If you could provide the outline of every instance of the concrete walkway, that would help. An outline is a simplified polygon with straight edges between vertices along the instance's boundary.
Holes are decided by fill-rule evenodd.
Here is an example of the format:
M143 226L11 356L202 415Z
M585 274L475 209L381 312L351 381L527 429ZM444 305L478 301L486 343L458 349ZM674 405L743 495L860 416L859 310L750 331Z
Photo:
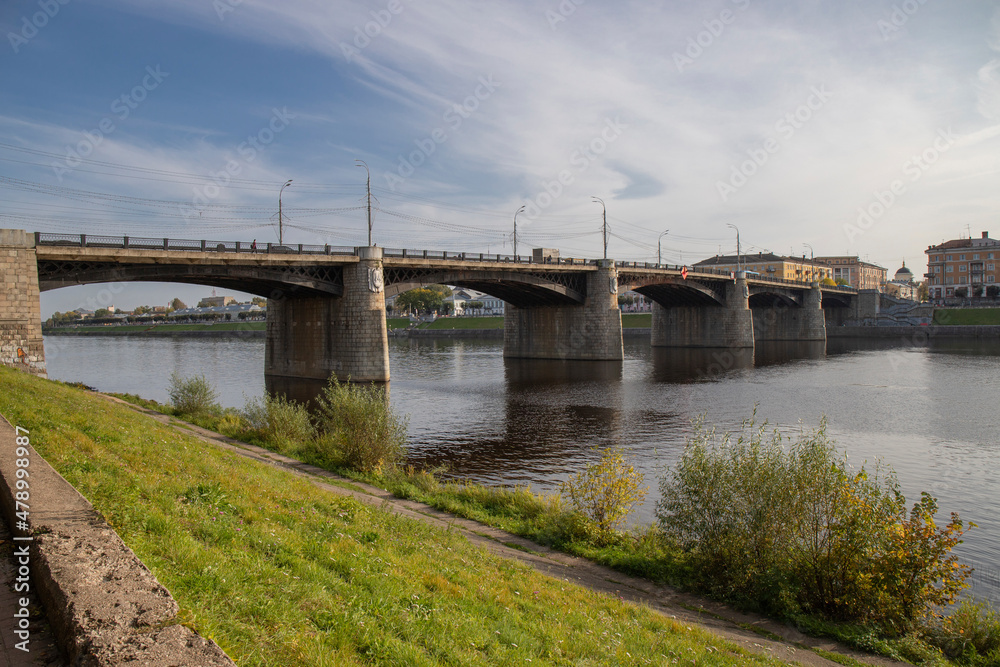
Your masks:
M16 647L23 640L15 635L16 626L14 614L20 610L19 600L26 594L14 590L18 567L14 555L15 543L7 525L0 516L0 667L59 666L66 664L56 646L51 630L37 599L33 593L29 593L29 641L25 646L27 652Z
M619 573L609 568L544 547L516 535L443 512L421 503L400 499L384 490L338 476L330 472L255 446L237 441L188 423L177 424L175 419L154 411L142 408L113 397L104 396L109 400L125 405L177 430L207 443L300 475L328 492L349 496L379 509L461 533L471 542L505 558L518 561L546 575L582 586L594 591L643 605L662 614L710 631L748 650L789 662L828 667L838 665L811 650L817 649L847 656L866 664L888 667L905 667L909 664L861 653L833 640L808 637L793 628L761 616L739 612L720 603L681 592L673 588Z

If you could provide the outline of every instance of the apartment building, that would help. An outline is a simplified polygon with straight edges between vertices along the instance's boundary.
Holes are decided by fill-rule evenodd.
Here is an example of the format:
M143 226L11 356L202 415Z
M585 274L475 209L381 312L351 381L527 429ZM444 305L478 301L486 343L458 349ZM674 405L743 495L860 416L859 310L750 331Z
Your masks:
M817 282L833 276L831 268L817 258L813 259L776 255L769 252L736 256L716 256L698 262L693 266L731 271L743 270L751 273L757 273L764 277L781 278L798 281Z
M825 256L815 258L817 262L821 262L832 267L832 277L835 281L842 280L848 285L857 289L882 289L887 279L887 268L861 260L858 256Z
M933 299L955 296L955 289L964 288L967 296L977 296L976 292L985 292L986 287L998 284L997 279L1000 273L997 269L997 264L1000 260L1000 241L989 238L988 232L983 231L980 238L972 238L951 240L937 245L930 245L926 251L928 267L926 275L929 297Z

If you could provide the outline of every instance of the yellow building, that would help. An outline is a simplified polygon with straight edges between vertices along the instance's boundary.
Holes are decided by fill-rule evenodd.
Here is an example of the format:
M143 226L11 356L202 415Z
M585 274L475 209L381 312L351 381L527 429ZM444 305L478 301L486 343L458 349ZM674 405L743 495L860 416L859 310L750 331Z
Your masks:
M1000 274L996 269L997 262L1000 261L1000 241L988 237L988 232L984 231L981 238L958 239L931 246L925 251L928 257L928 270L926 274L928 289L928 296L933 299L955 296L955 290L964 290L966 296L976 296L976 292L985 292L990 286L998 285L997 279Z
M887 280L887 269L878 265L860 260L859 256L825 256L816 258L816 260L832 267L832 277L835 281L839 279L845 281L848 285L857 289L873 289L882 290Z
M694 267L710 268L735 272L739 270L747 271L749 275L758 274L762 277L779 278L796 281L818 282L826 278L832 278L832 269L817 259L813 260L805 258L779 256L771 253L758 253L746 255L718 256L703 260L695 264Z

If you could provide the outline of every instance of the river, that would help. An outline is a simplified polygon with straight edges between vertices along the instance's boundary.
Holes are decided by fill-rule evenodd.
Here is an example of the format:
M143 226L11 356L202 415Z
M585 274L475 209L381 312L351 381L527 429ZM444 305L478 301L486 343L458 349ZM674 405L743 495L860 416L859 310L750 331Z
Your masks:
M547 491L597 457L596 448L619 443L630 451L651 489L646 501L633 515L633 522L654 521L657 477L678 456L698 417L723 430L735 430L752 413L788 434L816 427L825 415L830 435L856 465L879 458L893 468L911 505L925 489L938 498L943 521L953 510L978 524L955 551L976 568L973 593L1000 601L1000 344L975 342L922 345L830 341L827 346L783 344L759 346L754 355L735 356L725 351L653 349L644 341L626 341L624 363L571 363L503 360L499 341L391 339L391 402L399 413L409 415L409 458L413 464L444 468L452 475L494 484L530 485L535 491ZM218 389L223 405L238 406L264 392L262 339L236 339L46 336L45 343L50 378L81 382L107 392L127 392L166 402L169 374L205 374Z

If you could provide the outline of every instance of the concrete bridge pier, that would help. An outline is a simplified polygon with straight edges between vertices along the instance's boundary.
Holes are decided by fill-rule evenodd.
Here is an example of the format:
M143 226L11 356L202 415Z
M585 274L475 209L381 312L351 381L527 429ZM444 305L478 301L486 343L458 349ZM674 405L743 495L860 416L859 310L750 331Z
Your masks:
M16 367L41 376L46 376L44 348L41 329L38 273L34 237L23 230L0 229L0 363Z
M620 361L624 359L621 316L617 301L618 275L613 260L600 260L599 270L586 274L586 298L584 304L525 307L506 306L504 325L504 356L508 358L582 360L605 360Z
M826 320L822 305L822 294L819 284L814 281L808 291L803 293L801 306L789 306L781 302L773 306L752 309L754 334L755 341L826 341Z
M343 295L339 297L288 293L272 295L268 300L265 360L265 376L269 386L285 386L297 380L326 382L331 375L354 382L386 382L390 380L383 277L382 249L377 247L358 248L359 261L343 267Z
M651 346L656 347L753 348L754 344L753 316L749 307L749 292L746 277L739 277L733 282L727 282L725 286L725 301L723 305L685 306L666 308L657 303L653 303L651 334Z

